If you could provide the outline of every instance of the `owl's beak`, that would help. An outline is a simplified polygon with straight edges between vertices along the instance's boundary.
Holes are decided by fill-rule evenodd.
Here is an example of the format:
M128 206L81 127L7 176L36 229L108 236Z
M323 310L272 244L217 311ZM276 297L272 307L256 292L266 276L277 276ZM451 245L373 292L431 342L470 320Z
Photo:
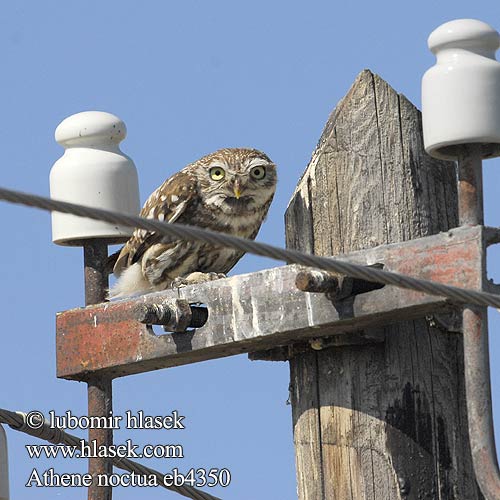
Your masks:
M235 179L233 187L233 191L236 198L237 199L239 199L241 196L241 184L239 179Z

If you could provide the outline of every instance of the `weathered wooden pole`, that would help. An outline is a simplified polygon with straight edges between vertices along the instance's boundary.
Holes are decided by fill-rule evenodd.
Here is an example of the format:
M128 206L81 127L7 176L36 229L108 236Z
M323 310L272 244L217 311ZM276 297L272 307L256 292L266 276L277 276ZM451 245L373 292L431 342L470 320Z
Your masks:
M468 439L464 381L463 341L460 333L447 331L447 322L425 318L386 327L377 332L366 331L357 336L358 345L337 345L320 350L298 349L290 360L292 404L299 500L391 499L482 499L475 481ZM323 255L332 255L425 236L458 226L455 163L434 160L425 154L422 142L420 112L403 96L398 94L382 79L368 71L363 71L330 117L312 159L293 196L286 214L287 247ZM408 275L420 272L408 262Z

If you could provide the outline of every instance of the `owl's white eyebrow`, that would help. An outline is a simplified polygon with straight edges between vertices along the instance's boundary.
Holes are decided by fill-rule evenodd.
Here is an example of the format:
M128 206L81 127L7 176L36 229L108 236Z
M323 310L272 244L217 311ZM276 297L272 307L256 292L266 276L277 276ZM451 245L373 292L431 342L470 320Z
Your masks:
M249 162L248 167L249 168L255 166L265 166L269 164L264 160L260 158L254 158Z

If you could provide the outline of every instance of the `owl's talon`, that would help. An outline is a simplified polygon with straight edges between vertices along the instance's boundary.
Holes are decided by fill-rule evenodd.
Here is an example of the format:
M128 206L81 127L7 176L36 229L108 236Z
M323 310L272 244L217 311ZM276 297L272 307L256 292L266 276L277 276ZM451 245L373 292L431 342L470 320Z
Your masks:
M172 289L176 289L181 288L187 286L187 283L186 283L184 278L180 277L177 278L176 278L171 282L170 286Z
M227 274L221 273L210 272L205 274L211 278L206 281L211 281L220 279L224 279L228 276L225 275Z
M172 281L171 286L173 288L181 288L190 285L203 283L220 279L226 278L226 275L222 273L209 272L209 273L195 272L185 276L176 278Z

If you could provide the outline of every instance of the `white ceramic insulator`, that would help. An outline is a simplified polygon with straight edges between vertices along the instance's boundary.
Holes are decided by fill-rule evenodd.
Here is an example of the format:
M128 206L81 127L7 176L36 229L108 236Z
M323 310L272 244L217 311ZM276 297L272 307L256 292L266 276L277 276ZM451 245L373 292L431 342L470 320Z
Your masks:
M9 500L9 488L8 465L7 442L5 432L2 426L0 424L0 500Z
M124 122L110 113L94 111L87 111L70 116L61 122L55 132L55 140L65 148L65 153L54 165L50 173L50 192L51 198L128 214L138 215L140 209L137 171L132 160L119 150L119 143L126 137L126 128ZM52 217L52 236L54 243L62 245L79 245L86 239L102 238L117 243L124 241L131 235L133 229L95 220L53 212Z
M436 65L430 68L422 78L422 106L424 143L426 151L434 157L444 159L456 159L460 150L460 145L482 143L483 157L500 156L500 63L495 60L495 53L500 45L500 34L486 23L472 19L460 19L445 23L432 32L428 39L428 46L436 56Z

